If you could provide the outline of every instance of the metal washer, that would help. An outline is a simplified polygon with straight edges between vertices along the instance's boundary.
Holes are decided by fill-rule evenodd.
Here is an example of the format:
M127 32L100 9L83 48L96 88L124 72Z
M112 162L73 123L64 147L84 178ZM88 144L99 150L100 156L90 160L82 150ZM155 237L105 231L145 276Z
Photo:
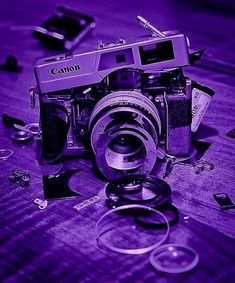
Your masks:
M33 134L28 132L22 131L16 131L18 132L14 132L11 136L11 139L16 142L22 142L29 141L31 138L32 140Z
M6 160L13 155L14 152L10 149L0 149L0 160ZM5 152L5 156L4 154Z
M27 124L25 127L26 131L30 132L31 134L36 135L38 134L39 126L39 124L37 123L30 123L32 124ZM37 129L33 131L32 129L34 129L35 128Z

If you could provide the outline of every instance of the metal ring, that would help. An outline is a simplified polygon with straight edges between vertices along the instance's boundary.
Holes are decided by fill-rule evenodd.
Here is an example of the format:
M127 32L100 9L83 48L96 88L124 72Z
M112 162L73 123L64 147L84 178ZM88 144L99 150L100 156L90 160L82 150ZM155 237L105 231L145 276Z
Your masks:
M14 152L10 149L0 149L0 160L6 160L13 155ZM5 152L5 156L4 154Z
M154 176L136 175L127 175L129 176L124 176L114 180L107 184L105 191L106 195L108 199L108 203L113 207L130 204L140 204L151 207L157 207L165 205L170 202L171 196L171 189L169 185L165 181ZM146 199L135 199L131 198L132 194L139 191L139 187L137 186L141 186L141 190L146 188L153 193L153 197ZM126 187L130 184L130 189L126 191ZM146 184L144 188L143 184ZM136 186L135 188L134 183Z
M37 123L30 123L32 124L27 124L25 127L26 131L30 132L31 134L36 135L38 134L39 126L39 124ZM33 128L37 128L37 130L36 131L30 130Z
M156 145L153 139L148 132L141 128L140 127L127 124L124 124L122 127L116 126L110 129L104 134L100 137L98 145L99 150L96 155L96 162L100 170L106 178L112 180L118 177L132 173L133 175L133 170L127 169L117 170L109 165L106 156L106 152L108 148L110 141L116 137L125 134L134 135L142 142L145 149L145 153L146 155L141 165L134 169L136 174L149 174L152 170L156 162L156 156L157 152Z
M96 224L95 230L97 238L101 243L109 249L115 252L126 254L143 254L148 252L151 251L159 246L168 238L170 231L170 226L167 219L162 213L155 209L142 205L138 205L132 204L134 205L125 205L111 210L107 212L102 216L101 217ZM129 249L119 248L107 243L102 239L102 235L99 230L99 226L103 219L107 217L109 215L116 212L127 209L132 209L130 208L137 209L144 209L150 211L159 215L165 220L166 224L166 232L162 239L155 243L147 247L134 249Z
M12 140L18 142L24 142L29 140L33 137L32 133L23 131L16 131L18 132L14 132L11 136Z

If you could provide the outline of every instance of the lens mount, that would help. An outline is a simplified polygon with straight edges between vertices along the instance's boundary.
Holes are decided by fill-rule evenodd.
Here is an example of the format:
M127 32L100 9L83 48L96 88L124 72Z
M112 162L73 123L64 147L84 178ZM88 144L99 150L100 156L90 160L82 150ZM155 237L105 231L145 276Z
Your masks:
M156 161L156 157L157 151L156 144L150 134L141 127L129 124L124 124L121 126L116 126L111 128L104 133L100 138L97 145L98 149L95 156L97 164L100 170L107 178L111 180L124 175L129 174L133 174L133 172L137 174L147 174L152 171ZM125 144L123 145L121 144L123 137Z
M89 126L89 129L91 133L91 145L95 154L97 150L97 144L100 137L103 134L107 131L107 129L114 125L120 125L126 123L137 125L143 128L150 133L157 145L158 141L158 138L161 133L161 122L159 114L157 109L155 105L146 97L138 91L118 91L109 94L101 99L96 105L91 115Z

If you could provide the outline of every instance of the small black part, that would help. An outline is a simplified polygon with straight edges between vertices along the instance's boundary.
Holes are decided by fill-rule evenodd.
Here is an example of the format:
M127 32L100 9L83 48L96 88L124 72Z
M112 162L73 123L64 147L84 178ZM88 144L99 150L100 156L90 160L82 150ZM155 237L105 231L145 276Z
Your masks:
M164 179L168 176L170 176L168 175L172 172L175 159L174 158L170 158L167 162L165 172L162 178Z
M68 114L66 108L58 104L45 102L47 103L41 103L40 109L41 113L41 128L43 133L42 140L41 154L43 159L45 159L46 162L51 163L58 160L61 156L66 142L67 135L69 128L69 123Z
M190 64L194 64L196 62L200 60L204 53L206 49L200 49L202 50L198 50L194 52L190 53L189 57L190 63Z
M3 114L2 115L2 119L4 126L14 128L14 124L16 124L21 126L25 126L26 125L24 121L20 119L10 116L5 113Z
M69 170L60 172L56 174L50 175L44 175L43 178L44 198L47 200L58 199L71 198L80 196L80 194L73 191L71 189L68 184L69 180L76 172L81 171L78 169L71 169Z
M193 157L197 160L201 159L207 151L211 145L211 143L203 141L198 141L194 140L192 143L195 147L197 152L195 156Z
M108 199L107 201L107 205L112 208L127 204L140 204L145 205L150 207L154 207L162 205L171 202L171 189L169 185L163 180L153 176L137 175L129 175L127 176L121 177L107 184L105 192ZM148 199L137 199L131 197L141 192L143 188L146 188L152 192L154 196ZM134 187L130 189L126 189L130 183L134 183Z
M226 137L227 136L231 138L235 139L235 128L231 130L226 133Z
M9 177L9 181L12 182L14 182L18 184L22 187L24 187L29 186L30 180L30 175L27 171L23 171L18 169L14 169L12 172L12 173Z
M220 206L221 209L224 210L235 208L235 205L230 198L226 193L215 193L217 194L213 194L213 196L216 201Z
M58 50L65 49L70 50L74 48L88 33L92 31L93 27L95 26L95 22L94 18L85 14L80 13L68 7L64 6L59 6L51 17L41 25L41 29L36 29L34 33L34 37L39 39L41 41L42 45L50 49L54 49ZM60 34L60 37L53 36L54 33ZM68 42L70 47L66 46Z
M22 66L19 66L17 61L16 57L12 55L8 55L6 58L5 63L1 65L0 66L0 70L8 71L13 72L18 72L22 70Z
M142 226L147 228L158 229L166 228L167 226L168 225L164 222L153 222L151 216L151 211L143 213L143 211L139 210L134 217L135 217L135 219L136 223ZM171 227L178 223L179 219L179 212L177 208L171 204L167 204L165 205L164 205L156 207L156 209L165 215L167 219L169 224ZM171 217L167 216L170 213L172 215ZM149 214L149 218L148 216Z

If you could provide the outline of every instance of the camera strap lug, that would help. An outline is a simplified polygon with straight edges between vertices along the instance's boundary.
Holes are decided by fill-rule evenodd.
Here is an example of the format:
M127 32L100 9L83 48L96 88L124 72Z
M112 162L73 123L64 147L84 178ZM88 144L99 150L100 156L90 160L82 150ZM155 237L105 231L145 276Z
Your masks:
M36 94L38 94L38 90L37 86L32 86L32 88L31 86L29 90L30 102L31 108L34 109L36 104Z
M163 159L166 157L166 154L163 149L159 148L157 150L157 154L156 154L158 158L162 160Z
M42 200L38 198L37 197L34 201L34 203L38 205L38 207L40 210L44 210L47 206L48 205L48 201L46 200Z

